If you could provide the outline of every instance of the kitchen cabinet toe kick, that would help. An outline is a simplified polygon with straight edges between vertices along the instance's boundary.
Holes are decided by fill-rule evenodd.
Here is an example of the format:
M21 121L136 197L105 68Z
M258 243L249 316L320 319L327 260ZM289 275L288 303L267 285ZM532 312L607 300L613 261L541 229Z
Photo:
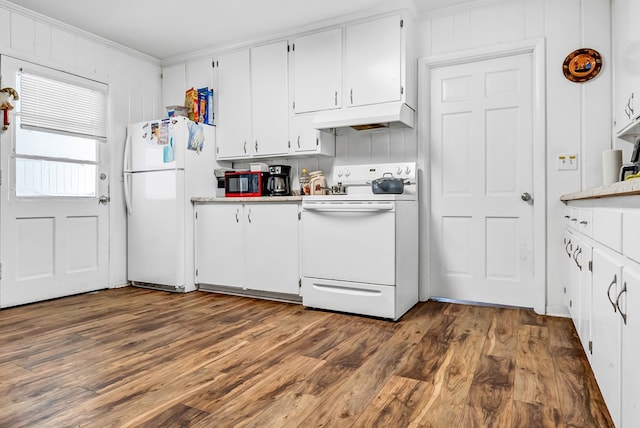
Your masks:
M281 302L300 304L302 303L302 298L300 295L265 291L239 288L235 287L222 286L209 284L199 284L199 291L210 292L245 297L256 298Z

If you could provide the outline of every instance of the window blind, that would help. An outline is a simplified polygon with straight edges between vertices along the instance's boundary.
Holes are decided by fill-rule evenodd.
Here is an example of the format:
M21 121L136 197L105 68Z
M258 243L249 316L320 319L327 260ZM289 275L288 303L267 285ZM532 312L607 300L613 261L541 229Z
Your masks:
M26 72L18 73L19 101L19 113L21 120L21 126L25 128L100 139L106 139L107 94L106 85L97 85L92 82L94 87L79 85Z

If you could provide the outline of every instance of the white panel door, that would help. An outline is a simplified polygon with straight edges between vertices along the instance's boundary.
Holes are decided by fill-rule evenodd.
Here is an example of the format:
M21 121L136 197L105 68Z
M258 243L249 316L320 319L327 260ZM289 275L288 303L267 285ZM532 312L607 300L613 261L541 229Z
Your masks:
M530 55L514 56L432 69L430 85L430 136L431 208L430 227L432 238L430 269L431 296L482 302L530 307L534 306L533 234L545 232L533 230L533 201L524 201L521 196L533 190L533 154L532 122L533 88Z
M289 115L288 100L288 65L287 42L282 41L251 49L251 95L253 134L253 140L249 152L263 155L286 154L288 150L288 119Z
M250 63L249 50L245 49L220 56L217 60L217 76L218 80L217 101L217 115L216 119L217 131L216 139L217 143L218 158L222 159L246 156L249 152L251 140Z
M295 113L300 113L340 108L342 99L342 28L338 28L299 37L293 41Z
M2 182L0 189L0 250L1 269L0 290L0 308L108 288L109 204L99 202L100 195L108 196L108 144L97 143L96 186L96 197L38 197L18 198L15 193L16 181L16 160L14 152L16 131L15 109L11 114L12 124L7 131L0 130L0 154ZM1 61L2 87L16 87L16 71L23 65L18 61L2 56ZM71 163L52 163L39 172L32 170L31 177L46 179L44 172L63 174ZM64 184L73 184L78 177L70 173L64 180ZM28 65L33 70L35 65ZM99 179L101 173L106 174Z

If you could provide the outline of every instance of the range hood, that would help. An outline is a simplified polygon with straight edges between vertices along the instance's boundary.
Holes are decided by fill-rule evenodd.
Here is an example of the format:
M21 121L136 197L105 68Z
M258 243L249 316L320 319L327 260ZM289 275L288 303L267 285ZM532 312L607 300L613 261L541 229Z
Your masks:
M415 123L415 113L413 109L406 104L401 102L389 103L352 107L323 111L316 114L313 123L314 128L320 130L350 127L359 131L382 128L413 128Z

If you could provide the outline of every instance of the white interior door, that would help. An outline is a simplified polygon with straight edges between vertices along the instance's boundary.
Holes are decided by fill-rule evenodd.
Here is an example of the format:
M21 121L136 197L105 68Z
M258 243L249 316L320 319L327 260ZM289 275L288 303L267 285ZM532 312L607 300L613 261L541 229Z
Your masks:
M16 156L16 138L24 138L24 134L17 134L19 118L13 109L11 116L12 123L8 130L0 132L1 183L0 188L0 257L2 265L0 284L0 307L6 307L100 289L108 287L108 186L107 143L90 140L80 150L65 137L47 136L47 148L57 148L58 144L74 146L69 152L86 150L90 155L78 154L86 160L71 159L55 161L49 156ZM3 56L1 60L2 87L17 87L17 71L23 67L56 77L62 74ZM48 187L52 193L75 192L83 196L16 196L16 190ZM101 195L105 197L104 203L99 203Z
M544 230L534 230L533 199L525 201L533 193L533 90L532 55L527 54L441 67L432 69L430 80L430 126L431 216L430 287L432 296L472 301L529 307L534 307L534 233L543 234Z

